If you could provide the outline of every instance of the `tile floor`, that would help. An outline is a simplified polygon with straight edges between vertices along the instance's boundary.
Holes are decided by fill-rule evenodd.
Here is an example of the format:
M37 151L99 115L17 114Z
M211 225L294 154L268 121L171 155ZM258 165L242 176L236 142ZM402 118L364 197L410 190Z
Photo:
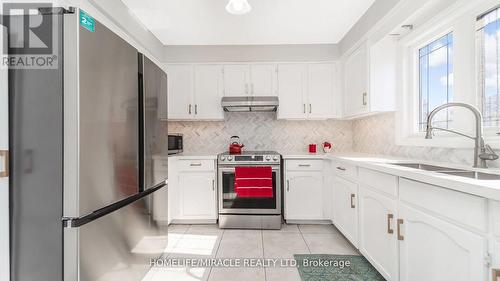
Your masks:
M184 258L293 258L293 254L348 254L355 255L360 254L333 225L283 225L282 230L220 230L217 225L171 225L168 229L168 244L163 257L169 259ZM257 281L272 281L276 280L301 281L297 269L288 267L270 267L250 268L246 267L234 268L188 268L154 267L142 281L162 281L166 280L187 281L244 281L248 280Z

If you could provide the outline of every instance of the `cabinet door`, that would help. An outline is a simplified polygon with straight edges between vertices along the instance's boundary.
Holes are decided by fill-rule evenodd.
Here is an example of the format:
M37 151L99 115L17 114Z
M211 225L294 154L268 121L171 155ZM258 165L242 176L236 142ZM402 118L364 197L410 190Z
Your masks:
M194 116L193 113L193 73L191 65L168 65L166 70L168 77L168 115L169 119L190 119Z
M480 236L401 203L398 216L402 219L401 229L400 254L400 281L468 281L485 280L486 276L485 258L487 240Z
M180 172L178 181L179 185L179 189L181 192L181 204L182 216L183 218L202 219L216 219L215 184L215 173L210 171L208 172Z
M306 75L307 65L303 64L282 64L278 66L278 88L279 98L278 119L304 119L307 117L306 112L306 103L304 99L306 88Z
M268 64L257 64L255 65L250 65L250 91L252 96L276 96L277 94L276 90L277 86L276 69L276 65Z
M365 45L361 46L361 47L348 57L345 63L345 103L345 112L347 116L357 115L366 112L368 109L368 53Z
M249 69L248 65L224 65L224 96L250 96L249 81Z
M397 205L396 201L369 189L369 188L360 185L359 196L359 248L361 252L388 281L398 280L398 242L395 229L397 214Z
M285 199L285 220L323 219L323 206L321 203L323 200L323 173L319 171L309 171L305 172L297 171L287 171L286 174Z
M334 77L336 74L335 65L331 64L310 64L308 72L308 118L324 119L332 117L335 115L334 108Z
M207 119L212 120L223 119L224 117L223 111L221 106L222 90L222 65L195 65L194 70L194 119Z
M354 183L339 177L335 177L334 184L334 221L336 226L354 246L358 247L358 217L357 194L357 184Z

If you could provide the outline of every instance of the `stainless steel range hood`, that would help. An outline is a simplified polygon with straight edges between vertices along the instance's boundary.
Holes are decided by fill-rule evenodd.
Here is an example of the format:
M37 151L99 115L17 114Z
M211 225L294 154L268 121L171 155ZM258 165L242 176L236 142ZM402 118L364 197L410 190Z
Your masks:
M260 96L247 96L243 97L223 97L221 104L225 112L275 112L279 105L279 101L278 97Z

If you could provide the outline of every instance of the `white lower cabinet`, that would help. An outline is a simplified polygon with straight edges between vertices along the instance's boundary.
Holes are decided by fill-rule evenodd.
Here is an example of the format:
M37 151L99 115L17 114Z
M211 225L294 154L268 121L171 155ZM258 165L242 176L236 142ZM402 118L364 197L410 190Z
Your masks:
M207 159L196 159L177 157L171 157L169 163L169 169L168 173L169 179L169 215L174 223L215 223L217 219L217 194L216 169L215 160Z
M323 171L286 171L285 196L285 220L320 220L324 218L323 213L323 204L318 202L323 202Z
M487 252L487 242L486 238L421 211L402 203L399 208L399 229L398 233L399 239L400 281L467 281L486 280L486 270L485 259Z
M395 230L397 214L397 201L381 194L361 184L359 191L359 250L374 266L383 276L388 281L398 280L398 244L397 235Z
M357 204L358 184L340 177L335 177L334 182L334 196L333 201L334 221L336 226L354 246L358 247L358 211Z
M216 209L216 195L215 176L214 172L208 171L203 171L199 172L180 172L179 174L178 185L181 196L181 216L185 219L216 219L217 214Z

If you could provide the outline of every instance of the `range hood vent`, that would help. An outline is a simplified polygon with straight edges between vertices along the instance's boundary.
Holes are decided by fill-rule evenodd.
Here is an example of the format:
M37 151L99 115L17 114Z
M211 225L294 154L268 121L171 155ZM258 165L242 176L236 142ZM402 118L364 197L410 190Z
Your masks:
M221 104L224 111L229 112L276 112L279 105L278 97L260 96L246 96L244 97L223 97Z

